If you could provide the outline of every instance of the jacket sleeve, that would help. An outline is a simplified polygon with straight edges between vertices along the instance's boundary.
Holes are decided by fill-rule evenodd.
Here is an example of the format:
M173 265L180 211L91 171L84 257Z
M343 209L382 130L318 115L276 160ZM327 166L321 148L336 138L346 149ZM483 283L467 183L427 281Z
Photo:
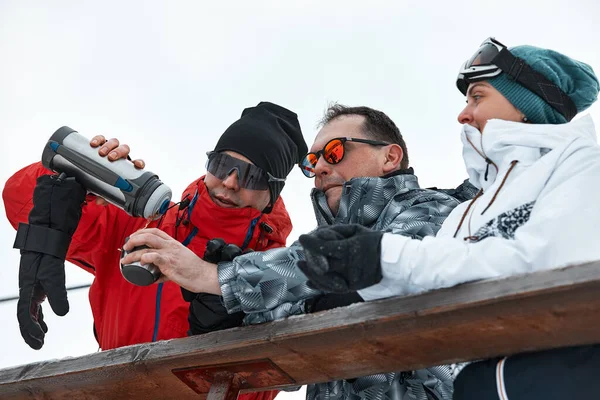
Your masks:
M230 314L241 310L248 314L244 323L260 323L306 312L305 307L305 300L319 296L323 293L308 286L306 277L297 266L297 261L304 260L304 254L299 242L295 242L291 247L253 253L237 257L231 262L219 263L218 272L224 303ZM419 239L423 237L436 234L445 218L459 202L446 194L428 190L413 190L397 199L388 208L393 213L383 231Z
M600 197L600 187L589 182L595 182L600 173L600 159L570 157L555 170L535 201L525 201L524 206L531 207L529 220L515 231L514 238L488 237L476 243L470 243L449 236L429 238L419 241L397 235L385 234L382 239L381 259L383 279L379 284L358 291L366 301L393 296L417 293L438 288L450 287L465 282L551 269L567 265L600 259L600 250L597 245L596 227L600 225L600 217L595 200ZM454 229L445 229L446 234Z
M107 265L111 265L118 256L118 251L128 233L140 228L146 223L144 219L131 217L118 207L110 205L104 206L95 204L93 195L89 195L87 203L82 207L82 216L71 242L67 256L67 260L81 267L87 271L95 274L97 269ZM16 229L19 223L28 221L28 217L33 205L33 193L37 177L48 174L52 174L52 171L45 169L41 163L35 163L20 170L8 179L3 190L3 199L7 217L12 226Z
M307 278L297 266L297 261L305 259L299 242L295 242L290 247L273 249L262 252L254 252L239 256L230 262L221 262L218 266L218 272L224 304L229 313L243 311L248 314L272 311L273 309L285 304L281 312L290 315L299 313L304 299L320 293L319 291L311 288L307 285Z

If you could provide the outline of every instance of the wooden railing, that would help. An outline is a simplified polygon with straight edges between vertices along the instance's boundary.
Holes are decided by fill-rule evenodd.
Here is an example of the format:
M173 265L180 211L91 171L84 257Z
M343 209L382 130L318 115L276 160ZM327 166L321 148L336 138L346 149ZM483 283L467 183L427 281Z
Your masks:
M383 372L412 370L424 367L528 351L583 344L600 343L600 262L596 262L505 279L475 282L419 295L357 304L312 315L294 317L262 325L227 330L194 337L131 346L75 358L37 363L0 370L0 399L43 399L197 399L211 391L210 398L235 398L238 389L250 391L287 387Z

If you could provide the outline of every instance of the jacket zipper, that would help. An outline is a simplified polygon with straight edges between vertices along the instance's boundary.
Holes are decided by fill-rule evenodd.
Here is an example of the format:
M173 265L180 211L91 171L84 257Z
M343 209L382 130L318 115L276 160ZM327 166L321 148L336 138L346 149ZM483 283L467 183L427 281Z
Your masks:
M158 337L159 326L160 322L160 314L162 291L163 287L163 283L158 284L156 298L155 313L154 326L152 338L152 342L156 341ZM195 226L188 236L182 243L186 248L198 231L198 228ZM197 200L198 196L198 192L197 190L187 210L188 212L188 219Z
M160 322L160 308L163 283L158 284L156 299L156 303L155 320L153 335L152 338L152 342L155 342L157 340L159 324Z

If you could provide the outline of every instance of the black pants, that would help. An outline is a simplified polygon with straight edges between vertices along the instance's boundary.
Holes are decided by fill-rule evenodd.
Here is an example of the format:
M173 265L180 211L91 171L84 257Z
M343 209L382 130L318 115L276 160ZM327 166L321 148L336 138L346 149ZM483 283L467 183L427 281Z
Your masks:
M465 400L470 399L485 400L559 400L600 399L600 345L592 345L551 350L541 352L520 354L503 359L492 359L473 363L467 366L458 376L454 385L453 400Z

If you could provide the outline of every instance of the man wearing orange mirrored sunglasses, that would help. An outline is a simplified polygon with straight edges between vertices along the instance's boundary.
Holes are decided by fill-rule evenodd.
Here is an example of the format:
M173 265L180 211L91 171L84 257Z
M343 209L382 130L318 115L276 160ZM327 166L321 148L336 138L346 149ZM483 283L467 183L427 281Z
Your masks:
M454 190L440 191L421 189L409 163L407 148L398 128L385 113L366 107L349 107L334 105L328 109L310 151L298 165L306 177L315 177L315 187L311 194L314 210L319 226L338 224L357 224L375 230L400 234L415 238L435 235L452 209L475 194L474 188L467 183ZM154 248L152 255L135 252L129 254L123 262L143 261L155 263L167 277L189 290L221 295L229 313L245 311L244 324L255 324L283 318L292 315L325 310L363 301L356 292L340 295L323 293L309 286L307 277L298 268L298 261L304 260L303 250L298 241L289 247L237 256L232 262L207 263L176 242L153 230L142 230L130 237L127 250L151 242ZM452 379L459 369L454 366L439 366L416 371L391 373L309 385L306 400L328 400L365 399L374 397L401 399L407 393L411 393L411 400L452 399ZM177 260L169 264L161 261Z

